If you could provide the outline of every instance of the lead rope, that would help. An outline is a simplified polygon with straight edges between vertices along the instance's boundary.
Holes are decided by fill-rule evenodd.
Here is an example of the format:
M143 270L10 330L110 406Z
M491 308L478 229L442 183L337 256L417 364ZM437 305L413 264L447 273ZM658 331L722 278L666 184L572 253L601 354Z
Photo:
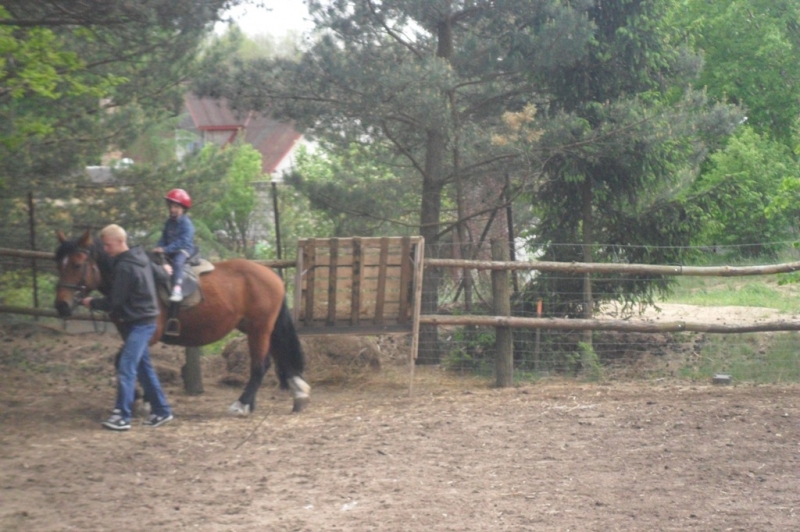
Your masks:
M238 450L243 444L247 442L265 421L270 414L271 414L272 408L269 408L262 418L252 429L234 448L234 450Z
M107 324L110 319L107 313L103 311L94 311L93 309L89 309L90 316L93 327L93 329L96 334L104 334L107 330ZM95 313L101 314L101 319L95 319Z

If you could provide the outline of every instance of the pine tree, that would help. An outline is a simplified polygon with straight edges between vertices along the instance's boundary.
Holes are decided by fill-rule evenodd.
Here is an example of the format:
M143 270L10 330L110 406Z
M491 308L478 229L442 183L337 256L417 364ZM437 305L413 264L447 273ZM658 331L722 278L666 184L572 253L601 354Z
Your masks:
M506 109L521 108L537 94L537 81L529 73L552 63L574 61L591 35L585 11L588 2L510 0L336 0L329 2L310 1L309 6L316 25L314 40L300 60L258 60L209 69L206 78L197 80L199 92L212 96L225 96L241 109L270 109L275 115L295 120L307 137L321 139L345 152L352 143L380 143L391 148L391 156L403 158L394 173L417 183L420 199L419 232L425 239L427 257L441 256L440 241L455 230L461 243L465 241L464 224L468 216L465 193L484 186L489 203L501 200L495 191L507 173L525 177L517 151L491 142ZM423 287L422 313L436 313L441 272L428 270ZM420 361L436 364L440 357L435 328L421 329ZM455 214L445 210L454 204Z

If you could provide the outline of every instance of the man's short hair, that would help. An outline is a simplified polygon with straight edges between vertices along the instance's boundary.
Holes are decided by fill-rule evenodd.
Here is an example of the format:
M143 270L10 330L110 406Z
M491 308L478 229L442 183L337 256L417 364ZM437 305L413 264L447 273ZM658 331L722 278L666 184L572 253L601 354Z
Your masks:
M116 224L110 224L103 228L100 232L100 237L108 237L113 238L120 239L124 242L127 238L127 234L125 230L120 226Z

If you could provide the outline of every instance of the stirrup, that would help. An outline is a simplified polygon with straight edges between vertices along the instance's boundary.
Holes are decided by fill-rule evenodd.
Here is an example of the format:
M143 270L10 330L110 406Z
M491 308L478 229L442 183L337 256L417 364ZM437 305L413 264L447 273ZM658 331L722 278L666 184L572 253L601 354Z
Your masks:
M164 334L168 336L179 336L181 329L180 321L176 318L168 318L165 328Z

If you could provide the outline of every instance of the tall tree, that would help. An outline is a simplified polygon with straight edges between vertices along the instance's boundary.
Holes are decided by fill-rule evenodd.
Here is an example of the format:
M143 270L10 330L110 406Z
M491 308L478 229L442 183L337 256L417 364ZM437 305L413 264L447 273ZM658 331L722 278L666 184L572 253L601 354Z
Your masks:
M586 1L526 0L335 0L328 2L309 0L309 9L316 26L316 39L299 62L284 60L261 60L231 65L227 73L215 68L197 84L203 94L227 97L242 109L266 109L296 121L308 137L324 139L330 145L345 148L355 142L388 143L404 161L394 174L420 183L419 232L425 239L427 256L439 257L441 239L461 227L470 215L463 191L486 189L485 197L498 202L498 185L517 159L511 149L491 144L492 132L499 126L501 113L509 107L520 107L538 91L529 71L551 64L571 61L589 37L589 24L585 15ZM422 312L437 312L440 272L431 272L424 277ZM440 361L435 328L426 327L421 331L420 361L434 363ZM456 212L444 210L450 200Z
M223 0L157 0L146 2L111 2L96 0L65 2L58 0L5 0L0 8L0 186L5 186L4 200L17 198L32 190L42 193L88 163L99 163L101 155L130 141L152 116L175 114L181 101L182 83L186 81L197 50L224 8L234 2ZM14 211L13 205L6 202L1 210L4 218ZM58 193L51 190L50 197L57 197Z
M559 63L533 73L548 92L538 128L544 132L534 148L544 169L544 180L533 199L542 218L530 235L535 247L549 260L660 262L672 263L679 259L679 247L669 247L689 243L692 228L687 223L680 196L692 184L699 164L716 139L731 132L741 116L733 109L710 102L705 94L685 89L700 69L701 59L679 44L666 23L671 3L654 0L595 0L588 14L596 29L580 60L572 64ZM591 317L595 301L607 298L649 301L655 288L666 286L647 280L593 282L588 273L579 281L556 280L549 276L540 276L531 288L537 291L550 291L562 298L560 311ZM551 243L574 243L573 247L552 247ZM591 331L583 340L591 346ZM582 294L579 298L563 294Z

